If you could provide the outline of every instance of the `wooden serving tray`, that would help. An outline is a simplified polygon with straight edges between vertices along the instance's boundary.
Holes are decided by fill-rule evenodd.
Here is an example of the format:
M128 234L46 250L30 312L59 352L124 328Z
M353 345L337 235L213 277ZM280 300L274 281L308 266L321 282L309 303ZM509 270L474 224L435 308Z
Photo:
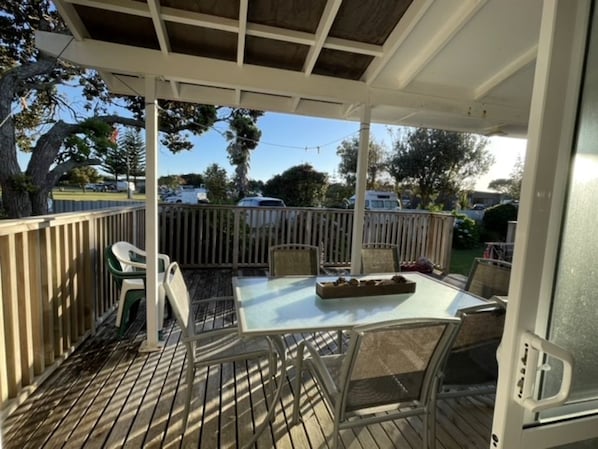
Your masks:
M410 293L415 292L416 288L416 283L412 281L407 281L403 283L398 283L375 285L366 285L361 282L359 286L349 285L334 285L333 282L316 282L316 293L323 299L344 298L368 296L373 296L397 294ZM375 279L375 281L381 281L381 279Z

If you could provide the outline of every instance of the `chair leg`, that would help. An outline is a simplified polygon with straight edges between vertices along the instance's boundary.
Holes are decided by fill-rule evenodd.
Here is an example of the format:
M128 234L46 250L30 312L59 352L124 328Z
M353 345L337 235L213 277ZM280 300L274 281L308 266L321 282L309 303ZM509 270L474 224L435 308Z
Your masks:
M183 420L183 432L186 430L188 422L188 418L190 411L190 407L192 398L193 390L193 382L195 374L195 369L188 360L188 365L186 373L186 395L187 393L185 404Z
M299 423L299 403L301 390L302 378L303 364L303 360L304 344L300 343L295 361L295 380L293 388L294 397L293 398L293 407L291 424L295 425Z

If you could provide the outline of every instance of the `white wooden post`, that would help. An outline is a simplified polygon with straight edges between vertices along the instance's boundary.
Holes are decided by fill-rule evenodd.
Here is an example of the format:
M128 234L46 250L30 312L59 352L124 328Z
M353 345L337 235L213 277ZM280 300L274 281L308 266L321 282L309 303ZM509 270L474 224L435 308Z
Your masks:
M363 242L363 236L365 209L365 193L367 181L368 152L369 148L370 122L371 108L369 104L365 104L362 108L361 122L360 127L360 138L357 164L355 201L354 208L354 218L352 240L351 263L351 274L359 274L361 270L361 250Z
M146 229L146 242L145 247L147 254L147 269L146 280L147 284L146 311L147 333L146 339L140 347L140 351L153 351L161 349L158 337L158 317L162 315L158 310L158 227L157 192L158 148L158 112L156 94L156 81L154 76L145 76L145 111L146 133L146 219L145 223Z

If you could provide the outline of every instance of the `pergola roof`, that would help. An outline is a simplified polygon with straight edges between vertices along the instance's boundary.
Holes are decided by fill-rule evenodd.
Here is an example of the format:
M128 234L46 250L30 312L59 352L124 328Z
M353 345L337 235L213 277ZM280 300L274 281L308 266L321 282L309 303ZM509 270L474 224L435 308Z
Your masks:
M39 32L38 48L79 64L98 69L114 93L144 95L144 75L157 76L157 97L194 102L359 121L361 105L370 104L372 122L472 131L477 133L521 136L526 135L542 4L541 0L223 0L53 0L75 37Z

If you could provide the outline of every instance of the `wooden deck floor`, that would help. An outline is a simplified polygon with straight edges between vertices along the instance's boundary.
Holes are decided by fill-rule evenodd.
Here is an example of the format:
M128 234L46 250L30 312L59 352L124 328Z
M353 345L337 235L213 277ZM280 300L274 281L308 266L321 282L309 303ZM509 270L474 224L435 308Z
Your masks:
M255 423L259 423L266 412L262 382L267 372L266 367L254 364L214 367L198 373L194 388L195 400L186 433L182 428L185 352L177 325L171 322L166 325L164 350L158 353L142 354L137 351L144 338L143 320L139 319L129 329L124 339L119 340L111 318L63 363L59 370L46 380L3 424L3 441L5 449L46 448L233 448L248 440ZM327 449L326 436L330 434L332 424L329 413L312 379L306 374L302 394L302 424L290 426L292 394L291 381L295 375L292 367L287 373L282 396L275 418L256 444L257 448ZM439 400L438 407L437 448L442 449L473 449L489 447L494 397L486 396ZM341 440L345 448L395 448L399 449L420 448L422 423L420 418L410 418L341 432ZM186 272L189 288L200 297L231 294L230 271ZM310 338L324 351L334 350L336 333L287 337L287 345L291 351L302 338ZM197 318L211 327L224 318L221 310L196 308Z

